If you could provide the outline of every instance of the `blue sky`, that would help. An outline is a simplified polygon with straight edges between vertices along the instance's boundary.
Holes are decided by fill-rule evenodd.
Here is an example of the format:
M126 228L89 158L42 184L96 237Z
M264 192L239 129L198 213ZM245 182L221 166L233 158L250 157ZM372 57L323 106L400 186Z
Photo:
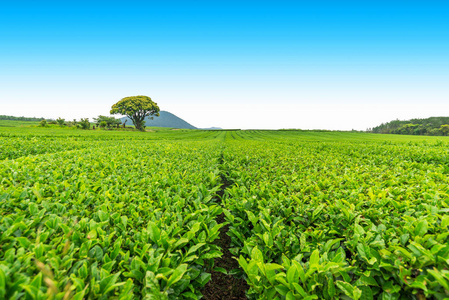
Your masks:
M0 114L73 119L108 114L111 105L123 97L142 94L150 96L163 109L174 113L198 127L219 126L225 128L285 128L362 130L396 118L405 119L449 114L449 3L442 1L109 1L3 1L0 10Z

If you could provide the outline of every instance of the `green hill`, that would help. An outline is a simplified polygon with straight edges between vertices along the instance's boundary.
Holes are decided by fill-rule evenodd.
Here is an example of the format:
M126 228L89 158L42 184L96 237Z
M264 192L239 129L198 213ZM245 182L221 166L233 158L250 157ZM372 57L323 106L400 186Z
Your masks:
M423 119L397 120L391 121L380 125L369 130L374 133L398 134L421 135L448 135L449 129L449 117L431 117Z
M197 129L197 128L184 120L173 114L169 112L165 111L160 111L160 116L158 117L154 117L152 121L147 116L145 125L148 127L167 127L185 129ZM123 122L128 119L126 125L131 125L133 124L131 120L126 117L121 118L122 123Z

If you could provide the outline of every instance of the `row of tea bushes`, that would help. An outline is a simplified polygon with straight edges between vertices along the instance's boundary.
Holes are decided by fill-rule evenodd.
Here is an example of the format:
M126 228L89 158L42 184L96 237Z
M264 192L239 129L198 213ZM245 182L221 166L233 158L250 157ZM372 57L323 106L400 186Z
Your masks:
M220 249L213 243L222 225L215 221L216 216L222 213L222 208L214 200L219 184L218 160L221 149L214 141L196 142L159 142L137 141L127 144L112 140L90 145L84 149L24 157L0 162L0 299L111 299L198 299L201 295L200 291L210 278L210 272L214 258L221 256Z
M231 184L226 193L225 200L227 220L231 225L229 233L232 239L233 251L245 273L250 288L249 295L252 299L446 299L449 295L449 179L445 173L447 150L445 146L396 144L331 142L325 143L303 142L253 142L252 141L228 141L224 156L223 173ZM425 157L440 157L440 161L427 162ZM397 153L388 154L392 147ZM408 156L396 155L404 151ZM417 162L416 157L421 157L422 162Z

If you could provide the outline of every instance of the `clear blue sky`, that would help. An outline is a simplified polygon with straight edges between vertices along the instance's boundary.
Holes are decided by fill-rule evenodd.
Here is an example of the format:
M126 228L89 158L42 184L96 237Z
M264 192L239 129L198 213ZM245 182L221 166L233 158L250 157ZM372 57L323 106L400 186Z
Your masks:
M225 128L286 128L365 129L393 119L449 115L449 2L445 1L403 1L99 1L2 1L0 8L0 114L22 116L77 118L107 115L112 104L124 97L143 94L151 97L163 110L167 110L200 127L219 126Z

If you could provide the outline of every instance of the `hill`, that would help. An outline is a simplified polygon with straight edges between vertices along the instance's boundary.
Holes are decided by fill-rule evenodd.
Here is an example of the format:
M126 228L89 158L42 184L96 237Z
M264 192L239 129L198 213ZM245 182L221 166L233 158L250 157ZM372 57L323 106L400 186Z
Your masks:
M380 125L369 130L374 133L408 134L413 135L448 135L449 129L449 117L430 117L423 119L397 120L391 121Z
M185 129L197 129L197 128L184 120L173 114L169 112L165 111L160 111L160 116L158 117L154 117L152 121L147 116L145 125L148 127L167 127ZM125 124L129 125L132 125L132 121L128 118L124 117L120 119L123 122L128 119L127 123Z

